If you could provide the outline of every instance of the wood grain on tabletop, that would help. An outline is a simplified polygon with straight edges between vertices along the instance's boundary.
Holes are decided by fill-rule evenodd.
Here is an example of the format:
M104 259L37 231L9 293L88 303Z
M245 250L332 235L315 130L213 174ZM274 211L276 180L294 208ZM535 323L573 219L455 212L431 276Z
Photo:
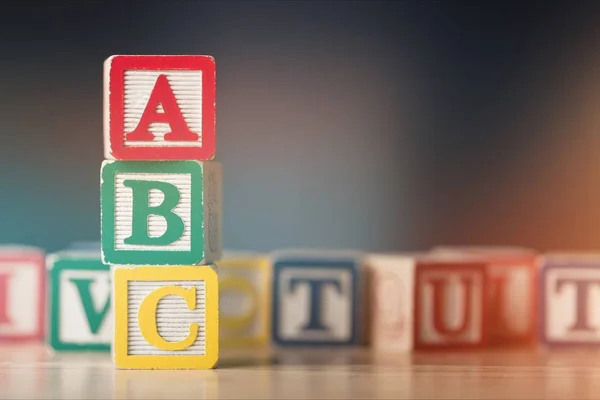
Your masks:
M0 399L170 399L342 399L600 399L600 350L566 350L558 351L528 350L501 350L478 353L422 353L377 355L365 349L305 350L301 349L278 351L271 354L256 352L233 354L222 353L219 369L202 371L130 371L114 369L108 353L54 353L39 345L0 345Z

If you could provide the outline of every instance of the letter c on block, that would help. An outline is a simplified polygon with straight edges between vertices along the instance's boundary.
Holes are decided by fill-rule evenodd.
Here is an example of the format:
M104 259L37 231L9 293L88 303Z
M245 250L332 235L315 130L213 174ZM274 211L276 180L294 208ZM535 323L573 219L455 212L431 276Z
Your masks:
M156 321L156 312L159 300L169 295L174 295L182 297L185 301L188 309L193 311L196 307L196 288L193 286L188 289L177 286L165 286L152 291L141 301L138 312L138 321L140 333L149 344L158 349L169 351L180 351L185 349L192 345L197 338L199 326L195 323L190 323L188 336L180 341L174 342L169 342L162 338L158 332Z

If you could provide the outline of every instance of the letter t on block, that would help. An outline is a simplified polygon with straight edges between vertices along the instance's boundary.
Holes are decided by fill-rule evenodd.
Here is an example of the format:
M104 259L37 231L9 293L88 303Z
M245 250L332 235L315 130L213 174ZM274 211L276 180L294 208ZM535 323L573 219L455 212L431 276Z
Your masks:
M215 66L214 59L209 56L164 56L114 55L105 61L104 116L105 158L121 160L194 160L203 161L213 159L215 151Z
M600 255L585 256L576 254L559 256L550 254L545 256L540 269L541 285L539 289L541 300L540 332L542 341L549 346L556 347L560 346L595 345L600 344L600 293Z
M219 162L175 161L149 162L131 161L104 161L102 168L101 199L101 242L103 262L114 265L194 265L209 264L221 257L221 170Z
M360 260L359 255L353 252L310 252L283 252L275 255L273 263L272 336L276 343L282 345L349 345L358 343L357 320L359 304L359 283Z

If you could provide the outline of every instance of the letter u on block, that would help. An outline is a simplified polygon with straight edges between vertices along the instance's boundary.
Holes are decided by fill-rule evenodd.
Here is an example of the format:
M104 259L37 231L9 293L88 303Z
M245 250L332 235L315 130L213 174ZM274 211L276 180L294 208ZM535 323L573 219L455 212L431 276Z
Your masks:
M212 266L192 267L149 267L116 267L114 273L115 333L113 346L115 366L124 369L208 369L214 367L218 358L218 284L217 275Z

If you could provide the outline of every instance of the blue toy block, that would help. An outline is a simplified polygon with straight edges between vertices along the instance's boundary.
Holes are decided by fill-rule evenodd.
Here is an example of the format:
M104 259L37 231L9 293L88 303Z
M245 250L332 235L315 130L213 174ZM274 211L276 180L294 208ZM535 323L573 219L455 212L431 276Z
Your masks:
M360 285L361 253L353 251L308 251L280 252L272 255L273 275L272 318L272 338L275 343L282 346L307 345L353 345L359 342L358 326L357 321L361 303L359 298L362 291Z

